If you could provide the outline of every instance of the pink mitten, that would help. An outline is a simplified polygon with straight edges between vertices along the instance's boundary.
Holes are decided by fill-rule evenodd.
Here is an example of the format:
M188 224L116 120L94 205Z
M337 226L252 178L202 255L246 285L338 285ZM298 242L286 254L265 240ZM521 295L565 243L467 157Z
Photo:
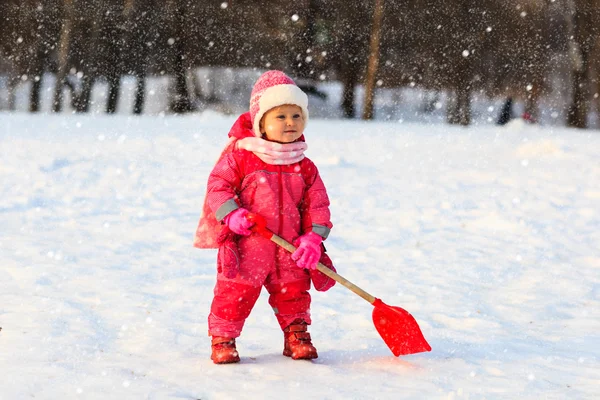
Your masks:
M323 240L321 236L313 232L308 232L301 236L294 242L297 247L296 251L290 256L296 263L299 268L305 268L313 270L316 269L318 261L321 256L321 248L320 246Z
M244 208L239 208L234 211L230 213L225 217L223 221L229 228L233 232L240 235L247 236L251 234L250 227L254 225L254 222L249 221L246 217L248 215L249 211Z

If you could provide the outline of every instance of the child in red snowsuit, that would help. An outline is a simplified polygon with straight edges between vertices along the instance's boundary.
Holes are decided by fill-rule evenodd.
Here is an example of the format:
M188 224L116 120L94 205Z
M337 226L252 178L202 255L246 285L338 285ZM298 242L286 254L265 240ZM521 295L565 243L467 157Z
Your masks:
M284 355L297 359L317 359L317 352L306 329L310 322L310 294L311 278L316 290L328 290L335 282L315 269L319 261L333 269L331 262L325 253L322 241L326 239L332 226L327 193L316 167L304 154L306 147L303 134L308 118L308 97L290 78L280 71L268 71L261 76L255 84L251 95L250 112L239 117L229 133L230 140L209 177L203 213L196 233L195 246L201 248L218 248L218 275L208 321L209 334L212 338L212 360L217 364L239 362L235 342L263 287L270 293L269 302L284 333ZM251 232L252 223L247 217L249 213L258 214L266 220L267 228L298 247L292 255L261 235Z

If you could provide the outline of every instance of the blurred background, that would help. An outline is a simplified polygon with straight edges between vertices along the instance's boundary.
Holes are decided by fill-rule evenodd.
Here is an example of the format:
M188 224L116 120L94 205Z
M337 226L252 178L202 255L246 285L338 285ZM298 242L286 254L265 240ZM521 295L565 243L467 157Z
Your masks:
M406 97L418 98L420 118L437 111L445 123L468 125L474 123L474 108L484 100L490 104L488 121L501 124L515 115L533 123L543 120L547 123L581 128L597 127L600 89L600 0L301 0L231 1L192 0L47 0L0 0L0 110L71 112L184 113L211 109L228 114L244 111L253 81L266 69L284 69L314 100L335 104L335 112L320 114L325 117L383 119L394 115L394 108L402 108Z

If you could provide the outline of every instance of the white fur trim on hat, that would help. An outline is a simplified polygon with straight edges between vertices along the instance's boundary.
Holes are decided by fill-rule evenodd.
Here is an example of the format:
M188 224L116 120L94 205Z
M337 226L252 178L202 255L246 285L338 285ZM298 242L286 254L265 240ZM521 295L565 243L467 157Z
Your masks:
M267 88L261 95L259 102L259 110L254 119L253 128L255 135L261 137L260 126L260 121L266 112L275 107L287 104L296 105L300 107L302 111L305 124L308 122L309 113L308 112L308 97L298 86L290 84L281 84Z

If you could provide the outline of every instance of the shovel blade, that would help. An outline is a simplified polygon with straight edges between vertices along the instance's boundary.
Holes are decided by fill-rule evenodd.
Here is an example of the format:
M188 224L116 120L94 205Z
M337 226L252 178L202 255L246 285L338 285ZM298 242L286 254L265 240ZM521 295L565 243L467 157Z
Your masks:
M431 347L426 340L423 335L418 324L412 315L402 308L385 304L380 299L376 299L373 304L374 308L372 316L375 327L379 334L395 356L405 355L423 352L431 351Z

